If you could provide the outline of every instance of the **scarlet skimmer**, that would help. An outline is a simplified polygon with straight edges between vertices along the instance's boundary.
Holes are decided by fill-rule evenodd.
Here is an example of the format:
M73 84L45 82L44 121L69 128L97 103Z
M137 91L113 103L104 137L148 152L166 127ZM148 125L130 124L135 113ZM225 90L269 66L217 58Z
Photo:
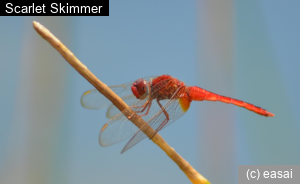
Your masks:
M205 100L212 101L218 101L243 107L260 115L268 117L274 116L275 115L262 108L246 102L228 97L222 96L208 91L196 86L187 86L179 80L169 75L162 75L157 77L148 77L139 79L135 81L126 83L121 85L111 86L109 87L126 102L135 113L126 117L123 113L118 110L114 105L95 89L87 91L81 96L81 103L83 107L90 109L100 109L108 106L108 108L106 116L111 119L102 127L99 136L99 142L101 146L109 146L131 137L128 143L126 144L121 153L123 153L143 139L147 137L142 130L137 127L131 122L129 120L132 116L137 115L144 119L147 124L157 132L158 132L175 121L185 113L189 109L191 101L201 101ZM130 109L125 109L126 113L131 112Z

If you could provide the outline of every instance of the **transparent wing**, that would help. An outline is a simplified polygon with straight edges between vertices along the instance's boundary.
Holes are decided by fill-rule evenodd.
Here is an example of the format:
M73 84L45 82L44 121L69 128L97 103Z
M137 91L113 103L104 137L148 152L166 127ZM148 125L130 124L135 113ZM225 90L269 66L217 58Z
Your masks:
M120 142L134 135L134 133L138 131L139 129L133 123L129 121L127 117L131 117L132 118L134 117L134 113L130 113L130 112L135 111L137 111L136 114L141 116L142 112L138 112L142 109L141 108L137 108L142 106L146 103L148 99L143 99L145 100L138 100L135 104L131 106L131 108L126 109L122 112L120 112L108 121L103 127L100 132L99 137L99 142L101 146L109 146L116 143ZM147 119L149 117L147 116L143 116L143 118ZM123 115L128 113L128 116ZM134 107L134 106L138 106L139 107Z
M111 104L108 109L106 115L106 117L110 119L111 118L120 113L120 111L115 105ZM125 103L129 106L131 106L139 100L135 97L135 96L131 94L132 95L123 96L122 98Z
M81 97L81 105L86 108L89 109L99 109L107 107L111 105L111 102L105 97L97 90L95 89L85 91ZM116 94L122 98L125 97L132 95L131 89L131 85L136 81L132 81L121 85L109 86ZM156 77L147 77L143 80L149 81Z
M150 95L146 97L142 97L134 102L130 107L131 108L126 109L122 112L120 112L109 120L103 127L100 132L99 137L99 142L101 146L109 146L115 144L133 136L139 129L130 121L129 121L127 117L133 117L135 113L129 113L133 111L130 110L136 111L136 115L142 115L146 113L148 109L147 110L146 108L144 112L140 112L144 109L145 104L158 92L160 88L166 85L168 83L164 84L165 83L161 82L161 87L156 87L155 90L151 91ZM160 108L156 102L151 102L152 104L147 115L141 116L144 120L146 122L148 122L151 117L157 113L160 109ZM129 114L127 116L123 115L125 114ZM142 99L144 100L139 100Z
M101 146L109 146L116 143L120 142L130 137L132 137L125 147L122 152L127 150L143 139L147 137L142 131L131 122L128 119L123 113L119 113L107 122L103 127L100 132L99 137L99 142ZM156 95L157 91L164 86L168 84L166 81L163 81L152 89L157 89L151 92L151 96L143 100L139 100L131 106L131 109L127 109L123 111L126 115L128 112L128 117L134 117L134 113L129 113L131 110L135 111L137 115L141 116L141 118L157 131L159 131L158 127L163 123L166 118L165 114L164 114L156 100L152 100L150 108L148 114L144 115L147 111L147 107L144 112L140 112L145 106L146 103L150 101L148 100L154 98L150 98ZM183 115L185 111L183 111L179 103L179 99L172 98L169 100L163 100L159 101L164 108L165 108L169 115L169 122L162 127L161 129L165 127L170 124Z
M160 110L152 117L146 122L151 126L146 126L140 130L138 130L128 142L125 146L121 152L122 153L123 153L132 147L145 138L148 137L147 135L142 132L145 131L150 127L158 132L164 128L168 126L174 122L182 116L188 110L190 103L187 98L181 98L175 97L180 94L180 92L178 93L173 95L171 99L167 101L167 100L160 101L161 104L169 116L169 120L167 122L166 120L166 116L165 114L158 105L154 107L156 108L160 108ZM182 104L184 104L185 108L182 108ZM151 136L152 138L155 134Z

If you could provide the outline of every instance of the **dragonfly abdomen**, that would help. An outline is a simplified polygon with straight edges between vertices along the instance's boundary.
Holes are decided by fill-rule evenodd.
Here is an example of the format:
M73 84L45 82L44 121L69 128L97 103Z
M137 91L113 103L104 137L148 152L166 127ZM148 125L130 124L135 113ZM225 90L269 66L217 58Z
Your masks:
M238 106L243 107L258 114L268 117L271 117L275 115L262 108L246 102L228 97L219 95L205 90L201 88L194 86L193 87L189 87L189 95L192 100L199 101L207 100L210 101L220 101L226 103L233 104Z
M221 102L233 104L238 106L243 107L258 114L268 117L271 117L275 115L262 108L246 102L239 100L228 97L223 96L219 95L217 96L219 96L219 100L217 101L221 101Z

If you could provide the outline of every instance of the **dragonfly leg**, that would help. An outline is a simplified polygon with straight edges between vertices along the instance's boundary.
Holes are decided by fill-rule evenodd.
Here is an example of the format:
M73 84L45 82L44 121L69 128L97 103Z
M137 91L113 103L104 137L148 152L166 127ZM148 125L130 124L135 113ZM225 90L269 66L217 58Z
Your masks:
M167 123L169 120L169 115L162 105L160 103L158 99L157 98L157 102L160 107L165 115L166 117L166 119L157 127L156 132L160 131Z
M141 106L137 106L135 105L131 108L139 108L137 109L144 108L142 110L138 111L135 112L143 112L148 105L149 104L149 100L147 100L146 103L145 103Z
M158 99L157 97L157 102L160 107L165 115L166 117L166 119L156 128L156 132L160 131L169 121L170 120L169 115L167 111L165 109L161 104ZM181 85L177 90L174 96L177 97L178 94L181 94L181 90L183 89Z
M152 100L148 100L145 104L140 107L135 106L134 108L144 108L142 110L136 111L134 112L139 113L140 113L144 112L147 107L148 107L148 108L145 114L139 116L144 116L148 114L152 103Z
M141 117L147 115L148 115L152 102L152 100L148 103L147 107L148 106L146 113L142 115L139 116ZM146 107L141 111L142 113L144 111Z

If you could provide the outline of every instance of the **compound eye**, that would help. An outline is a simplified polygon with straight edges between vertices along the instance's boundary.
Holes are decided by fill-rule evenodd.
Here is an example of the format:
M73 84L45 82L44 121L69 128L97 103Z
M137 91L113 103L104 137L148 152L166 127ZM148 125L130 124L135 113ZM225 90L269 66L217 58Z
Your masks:
M137 89L137 85L136 82L132 84L134 85L131 86L131 89L134 95L138 100L140 97L139 93Z
M147 91L147 82L146 81L142 79L138 79L136 82L136 86L139 94L140 96L144 95Z

